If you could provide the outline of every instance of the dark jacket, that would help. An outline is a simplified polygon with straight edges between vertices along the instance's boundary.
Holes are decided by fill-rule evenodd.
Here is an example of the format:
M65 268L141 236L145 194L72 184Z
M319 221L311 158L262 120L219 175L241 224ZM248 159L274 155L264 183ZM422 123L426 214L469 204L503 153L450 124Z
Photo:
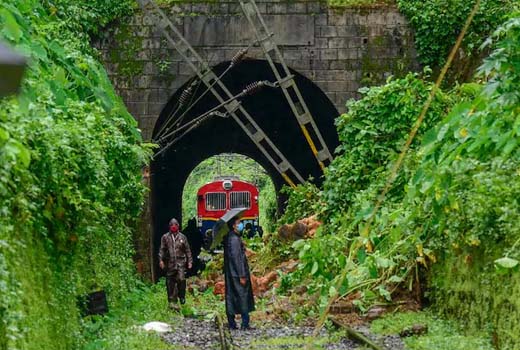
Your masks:
M231 231L224 237L224 263L225 285L225 290L226 294L225 298L227 314L239 314L248 313L254 310L254 300L249 268L244 245L239 235L235 231ZM247 281L245 286L240 285L240 278L246 278Z
M159 252L159 259L164 262L167 271L171 271L179 269L186 269L188 264L192 264L193 263L191 250L187 238L180 232L176 234L169 232L162 236L161 240L161 244Z

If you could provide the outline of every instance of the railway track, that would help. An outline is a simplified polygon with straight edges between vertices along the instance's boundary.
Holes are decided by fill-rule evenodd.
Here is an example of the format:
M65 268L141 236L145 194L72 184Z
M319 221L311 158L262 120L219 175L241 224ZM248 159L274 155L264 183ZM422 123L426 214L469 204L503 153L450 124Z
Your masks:
M255 350L276 349L304 349L314 331L313 327L298 326L278 323L266 323L251 331L228 331L225 318L221 314L207 318L201 319L180 317L174 319L172 323L174 331L163 336L165 341L174 346L174 349L185 349L189 350L200 349L226 350L245 349ZM363 345L339 333L331 333L323 329L318 336L314 339L312 349L317 348L325 350L343 350L366 349ZM377 339L382 344L384 349L398 350L403 349L403 344L399 336L390 336ZM367 327L362 333L368 335Z

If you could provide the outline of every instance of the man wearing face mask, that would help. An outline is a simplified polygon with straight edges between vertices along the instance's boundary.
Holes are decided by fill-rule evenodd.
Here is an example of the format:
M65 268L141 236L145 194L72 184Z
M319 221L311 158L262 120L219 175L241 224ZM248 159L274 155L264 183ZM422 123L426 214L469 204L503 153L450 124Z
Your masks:
M185 304L186 284L186 278L185 280L186 269L191 269L193 264L191 250L187 238L179 231L179 222L175 219L171 219L169 225L170 231L161 237L161 244L159 252L159 260L160 268L166 272L166 282L169 306L171 309L178 309L177 303L179 300L181 304Z
M249 268L245 251L245 247L240 235L244 228L244 226L238 218L234 218L228 224L230 231L224 238L224 260L225 286L225 300L226 312L230 329L237 329L237 325L235 319L235 314L240 314L242 318L241 330L247 330L251 329L249 323L249 313L254 310L254 300Z

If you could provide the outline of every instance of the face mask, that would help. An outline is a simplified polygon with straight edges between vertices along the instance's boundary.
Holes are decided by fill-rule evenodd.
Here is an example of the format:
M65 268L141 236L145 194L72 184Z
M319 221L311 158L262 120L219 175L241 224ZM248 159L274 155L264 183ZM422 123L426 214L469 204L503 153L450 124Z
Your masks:
M174 225L170 226L170 231L173 233L177 233L179 230L179 226L177 225Z
M241 222L240 222L237 227L238 232L242 232L244 229L244 224Z

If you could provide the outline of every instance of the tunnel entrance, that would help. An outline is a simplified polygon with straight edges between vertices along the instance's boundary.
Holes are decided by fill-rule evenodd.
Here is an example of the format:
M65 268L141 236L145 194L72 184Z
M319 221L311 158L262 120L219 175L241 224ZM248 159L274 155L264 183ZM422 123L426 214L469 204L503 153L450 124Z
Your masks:
M196 166L206 159L222 153L237 153L253 159L266 170L273 182L277 194L286 182L278 172L232 118L223 118L215 117L206 121L184 137L171 148L153 160L151 166L151 186L154 270L157 271L157 253L159 248L161 235L167 231L169 218L176 217L182 221L182 194L186 181ZM318 185L322 180L322 173L281 90L277 89L265 89L254 95L244 98L241 102L258 124L304 178L313 178ZM331 152L335 149L339 143L334 121L339 114L334 105L320 88L307 78L295 71L291 70L313 117ZM237 94L253 82L265 80L276 81L268 62L261 60L245 60L221 78L233 95ZM168 118L176 109L182 92L192 83L189 81L172 96L161 113L153 131L155 136ZM218 104L212 93L207 93L188 112L184 120L190 120L199 116ZM212 68L218 76L228 68L230 62L224 62ZM201 86L192 98L196 100L201 96L205 89ZM283 198L278 197L279 208L283 207Z
M248 182L255 185L259 191L258 203L259 209L259 224L265 231L272 227L272 222L276 219L277 199L275 188L271 178L265 169L253 159L239 154L231 153L224 153L209 158L198 164L189 176L184 186L182 197L182 226L186 227L189 220L197 219L197 192L199 188L208 183L213 182L216 178L235 177L240 180Z

